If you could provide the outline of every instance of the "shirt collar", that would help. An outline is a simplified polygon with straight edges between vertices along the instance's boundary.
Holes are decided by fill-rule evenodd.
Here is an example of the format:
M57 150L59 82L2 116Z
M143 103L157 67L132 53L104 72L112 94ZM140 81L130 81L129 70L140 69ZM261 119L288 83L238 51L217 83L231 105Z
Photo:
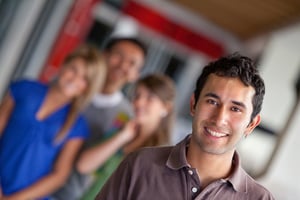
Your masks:
M174 147L171 152L166 163L167 166L172 169L177 170L184 167L188 167L190 166L187 161L186 154L186 150L190 140L191 134L188 135L188 136Z
M185 167L190 167L190 165L188 164L186 156L187 148L189 144L191 136L191 134L189 134L189 135L175 146L172 150L170 154L166 163L167 167L174 170L178 170ZM239 156L237 152L235 152L233 157L233 161L232 161L234 169L232 175L226 180L231 183L233 187L233 189L239 192L247 192L247 178L248 176L241 166Z
M233 157L233 161L232 161L234 169L233 168L233 172L229 178L228 176L228 180L232 185L235 190L239 192L247 192L247 179L248 175L247 174L241 166L241 164L239 156L237 152L235 152Z
M94 96L91 101L92 104L97 107L113 107L120 103L124 97L122 93L118 91L112 94L107 95L98 93L95 95Z

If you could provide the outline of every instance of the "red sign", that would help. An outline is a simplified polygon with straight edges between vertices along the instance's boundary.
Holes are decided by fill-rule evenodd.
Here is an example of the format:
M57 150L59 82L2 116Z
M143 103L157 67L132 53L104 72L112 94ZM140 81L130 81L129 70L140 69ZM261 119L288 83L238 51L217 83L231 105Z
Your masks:
M123 9L123 12L135 18L142 24L150 28L155 30L155 31L173 39L180 43L185 45L194 50L199 51L205 54L210 57L215 58L221 56L224 52L223 46L219 43L207 37L184 26L173 21L157 11L143 5L135 1L127 1Z
M90 29L93 21L92 10L95 5L100 0L76 0L73 6L59 35L55 43L48 59L45 67L42 72L40 76L41 81L47 82L52 79L57 72L62 62L68 53L72 51L79 44L85 39L86 35Z

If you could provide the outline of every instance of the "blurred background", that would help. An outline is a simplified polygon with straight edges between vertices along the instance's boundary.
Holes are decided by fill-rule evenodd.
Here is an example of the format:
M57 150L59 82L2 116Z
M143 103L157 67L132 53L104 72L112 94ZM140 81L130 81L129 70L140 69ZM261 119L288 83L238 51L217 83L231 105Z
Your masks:
M178 92L176 107L178 117L174 130L173 144L177 142L187 134L191 132L191 119L189 115L189 98L192 93L194 84L204 65L210 61L220 56L236 52L252 57L258 65L266 84L266 94L262 113L262 123L248 138L243 140L238 148L241 155L243 165L248 172L271 191L277 200L300 199L300 186L298 182L300 175L300 159L298 155L300 151L300 110L299 98L300 86L300 0L254 0L250 1L230 0L206 0L202 1L188 0L21 0L0 0L0 98L2 98L12 80L23 78L37 79L46 82L52 79L65 55L81 43L86 42L92 43L101 48L109 36L134 36L139 38L147 44L148 50L146 65L143 69L142 74L157 72L165 73L175 80Z

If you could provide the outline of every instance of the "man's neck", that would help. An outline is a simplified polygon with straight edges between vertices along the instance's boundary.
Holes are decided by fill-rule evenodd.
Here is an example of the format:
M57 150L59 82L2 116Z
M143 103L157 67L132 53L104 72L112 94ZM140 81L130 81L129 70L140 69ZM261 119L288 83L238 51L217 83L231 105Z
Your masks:
M112 85L106 84L105 84L102 89L100 93L107 95L113 94L116 93L116 92L122 90L118 87L116 87Z
M192 140L187 150L187 160L190 165L194 168L197 169L198 174L201 184L201 188L204 188L212 182L219 179L226 178L231 174L232 164L232 160L233 154L234 152L221 155L217 155L204 152L194 143L193 144Z

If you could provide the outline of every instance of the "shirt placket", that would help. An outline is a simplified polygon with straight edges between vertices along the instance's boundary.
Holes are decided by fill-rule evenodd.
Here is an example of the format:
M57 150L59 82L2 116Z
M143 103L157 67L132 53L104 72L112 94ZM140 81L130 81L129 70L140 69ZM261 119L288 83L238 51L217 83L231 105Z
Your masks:
M200 183L197 172L196 171L194 168L187 167L186 169L185 167L185 172L187 179L188 184L187 185L188 189L187 187L188 195L188 199L193 199L197 196L199 195L200 191Z

